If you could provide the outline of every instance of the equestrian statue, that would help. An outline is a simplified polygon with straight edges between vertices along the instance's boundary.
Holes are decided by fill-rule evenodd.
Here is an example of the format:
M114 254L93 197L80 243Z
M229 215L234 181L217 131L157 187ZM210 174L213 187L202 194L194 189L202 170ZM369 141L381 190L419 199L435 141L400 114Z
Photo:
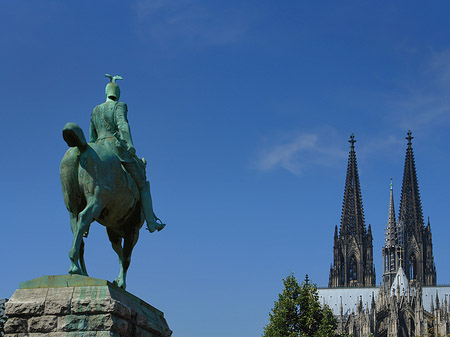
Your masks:
M127 105L119 101L120 89L116 81L124 79L120 75L113 76L106 74L110 81L105 87L106 101L96 106L91 114L89 136L89 144L86 140L82 130L76 123L67 123L63 130L63 137L69 147L60 164L60 172L64 201L70 215L71 230L74 236L69 255L71 262L69 273L88 276L84 260L84 244L83 237L87 237L91 223L95 221L105 226L113 248L119 257L120 273L113 283L125 290L126 284L126 274L130 263L132 251L139 237L139 231L145 221L149 232L161 231L165 225L156 216L153 209L149 183L146 178L146 159L137 157L133 143L127 118Z

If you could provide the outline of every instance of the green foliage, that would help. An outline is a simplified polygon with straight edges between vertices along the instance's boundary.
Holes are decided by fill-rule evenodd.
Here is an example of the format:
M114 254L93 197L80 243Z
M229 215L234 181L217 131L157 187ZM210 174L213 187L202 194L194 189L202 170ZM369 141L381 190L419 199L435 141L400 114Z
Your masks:
M336 336L341 337L353 337L353 334L348 334L347 332L343 332L342 334Z
M300 306L300 324L302 336L314 336L317 332L323 316L320 304L318 298L318 293L316 285L309 283L308 277L307 275L305 280L302 284L301 290L299 298Z
M296 278L291 274L283 280L284 288L278 299L274 304L274 308L270 314L269 324L265 327L263 337L337 337L336 332L337 322L330 308L326 305L322 310L318 297L317 285L310 283L307 276L301 286L298 283Z
M264 337L296 337L300 336L300 320L299 322L300 313L299 296L301 290L296 278L292 274L283 279L284 287L283 292L279 294L278 301L274 302L274 307L269 315L270 317L269 323L264 330Z
M318 334L319 336L328 337L333 337L338 335L336 335L337 323L336 319L334 316L332 311L328 305L324 305L326 306L322 309L322 319L318 330Z

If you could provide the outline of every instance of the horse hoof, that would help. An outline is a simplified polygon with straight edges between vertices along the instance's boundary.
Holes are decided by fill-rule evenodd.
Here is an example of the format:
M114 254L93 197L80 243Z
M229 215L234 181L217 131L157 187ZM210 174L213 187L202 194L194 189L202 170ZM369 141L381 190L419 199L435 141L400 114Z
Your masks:
M81 269L75 266L71 266L68 272L69 274L73 274L82 275Z
M125 286L124 282L120 281L117 279L116 278L113 282L113 284L120 288L125 290Z

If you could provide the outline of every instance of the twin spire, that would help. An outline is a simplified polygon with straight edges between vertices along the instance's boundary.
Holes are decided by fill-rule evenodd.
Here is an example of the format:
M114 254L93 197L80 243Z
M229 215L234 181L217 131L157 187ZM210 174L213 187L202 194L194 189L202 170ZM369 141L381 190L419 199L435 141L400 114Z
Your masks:
M397 221L394 207L393 184L391 178L389 210L385 242L383 249L383 282L390 288L398 271L402 266L408 280L415 280L424 285L436 285L436 273L432 251L431 233L430 226L424 226L419 190L412 146L412 132L408 131L406 139L408 141L407 146L400 205L399 216ZM330 270L329 287L375 286L375 269L373 265L373 250L370 224L366 231L360 184L355 151L355 138L352 133L349 140L350 146L340 228L339 233L336 225L334 240L334 261Z

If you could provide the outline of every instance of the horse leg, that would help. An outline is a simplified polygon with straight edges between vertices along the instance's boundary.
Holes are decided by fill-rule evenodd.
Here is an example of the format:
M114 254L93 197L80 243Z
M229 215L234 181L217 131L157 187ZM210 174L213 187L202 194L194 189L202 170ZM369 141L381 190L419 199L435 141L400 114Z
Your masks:
M79 260L82 274L88 276L87 270L85 265L84 256L84 241L82 238L80 249L80 256ZM78 214L73 212L70 212L70 221L72 233L75 235L78 219Z
M69 270L69 274L75 274L86 275L86 271L81 268L79 264L80 259L81 247L83 243L83 235L88 229L90 225L94 220L95 218L99 216L101 210L99 206L95 201L95 198L92 198L83 211L78 214L78 219L74 233L74 237L72 247L69 252L69 256L71 260L71 266Z
M139 237L139 229L134 229L129 232L125 234L124 242L123 247L123 259L121 271L122 277L123 288L125 289L126 285L126 281L127 271L129 267L131 261L131 257L133 249L137 242ZM120 278L120 273L119 276Z
M74 235L76 230L78 219L78 214L74 212L70 211L70 223L72 232Z
M87 276L89 276L88 275L85 263L84 256L84 246L85 248L84 240L82 239L80 247L80 255L79 259L82 275Z
M115 232L114 231L107 228L107 233L110 241L112 245L112 247L117 254L119 259L120 268L120 272L118 277L113 281L114 284L121 288L125 289L123 282L123 255L122 238Z

